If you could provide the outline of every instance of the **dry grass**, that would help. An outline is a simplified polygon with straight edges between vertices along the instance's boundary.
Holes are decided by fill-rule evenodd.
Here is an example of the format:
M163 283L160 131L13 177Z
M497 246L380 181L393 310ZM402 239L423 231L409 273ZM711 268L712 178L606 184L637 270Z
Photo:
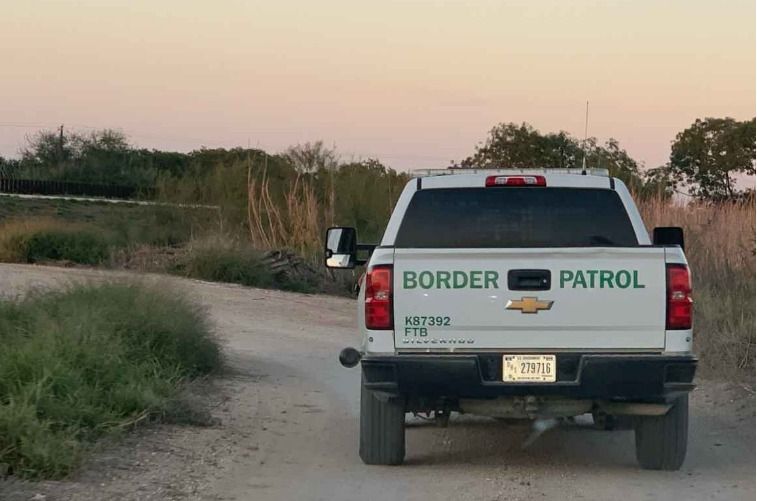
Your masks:
M252 175L252 170L248 168L247 191L248 195L247 206L248 226L253 247L264 250L291 249L306 257L314 259L320 251L322 236L328 223L333 223L334 201L333 189L325 202L319 200L315 188L310 180L298 174L293 182L283 194L283 203L274 201L271 192L270 182L265 167L259 179Z
M682 226L685 232L686 253L692 273L695 302L695 346L706 371L725 377L754 377L755 356L755 204L732 204L674 203L662 200L649 200L638 204L649 230L656 226Z

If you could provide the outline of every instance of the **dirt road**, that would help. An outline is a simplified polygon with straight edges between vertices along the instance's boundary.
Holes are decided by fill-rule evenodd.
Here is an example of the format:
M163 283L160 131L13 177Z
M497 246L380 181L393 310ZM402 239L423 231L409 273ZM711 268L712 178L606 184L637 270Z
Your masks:
M340 368L335 357L341 347L354 342L355 304L350 299L285 293L161 277L143 277L182 288L206 306L225 345L233 372L216 384L208 396L221 423L208 428L164 426L141 430L117 446L105 446L73 480L40 484L0 484L0 499L26 499L37 493L38 499L95 499L374 500L620 499L624 501L658 499L755 499L755 402L750 392L725 384L704 381L693 395L688 459L679 473L641 471L635 464L632 432L605 432L592 429L587 420L549 431L527 450L520 448L529 431L526 426L512 426L481 418L453 416L449 428L438 428L416 419L409 421L407 463L400 467L369 467L362 464L357 454L359 371ZM0 293L14 295L31 287L125 275L92 271L0 265Z

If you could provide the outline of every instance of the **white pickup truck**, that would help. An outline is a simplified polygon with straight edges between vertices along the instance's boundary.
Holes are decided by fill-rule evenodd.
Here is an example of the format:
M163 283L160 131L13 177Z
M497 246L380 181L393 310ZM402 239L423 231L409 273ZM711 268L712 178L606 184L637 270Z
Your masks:
M339 227L329 229L326 240L326 266L341 269L367 264L358 299L360 346L343 350L339 359L346 367L362 364L360 455L366 464L400 464L405 458L405 413L433 413L443 424L454 411L510 419L556 420L590 413L607 428L622 421L635 427L637 460L643 468L677 470L685 459L688 424L688 392L692 389L697 360L692 353L692 311L691 284L680 228L656 228L652 241L625 184L603 172L548 169L528 171L459 169L411 179L400 196L379 245L358 244L355 228Z

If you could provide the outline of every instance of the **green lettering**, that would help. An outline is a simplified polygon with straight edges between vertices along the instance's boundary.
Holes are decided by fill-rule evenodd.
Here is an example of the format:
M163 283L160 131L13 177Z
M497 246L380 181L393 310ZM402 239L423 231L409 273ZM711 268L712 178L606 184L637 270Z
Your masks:
M483 271L470 271L470 288L475 289L479 289L483 287L481 283L483 278Z
M434 284L434 276L432 272L428 271L424 271L419 274L418 279L420 286L424 289L430 289Z
M405 271L403 274L403 288L408 289L412 289L417 287L417 279L416 281L417 274L412 271Z
M484 271L484 288L488 289L489 288L498 288L498 271Z
M452 271L453 279L453 288L460 289L458 288L463 288L467 287L468 277L466 273L461 271Z
M631 274L626 270L621 270L616 273L615 280L616 283L619 288L628 288L630 284L631 280Z
M449 281L451 277L450 272L446 271L437 271L437 288L444 288L448 289L451 288Z
M580 285L581 288L586 288L586 283L584 275L582 271L578 270L575 273L575 277L572 286L572 288L576 288Z
M633 273L633 288L645 288L645 284L639 284L638 271L639 270L634 270Z
M574 273L572 271L568 270L561 270L560 273L560 287L563 288L565 287L565 284L572 281L574 277Z
M589 278L589 283L588 287L590 288L594 288L595 286L595 277L599 272L599 270L587 270L586 272Z
M613 272L609 270L600 270L600 288L613 288Z

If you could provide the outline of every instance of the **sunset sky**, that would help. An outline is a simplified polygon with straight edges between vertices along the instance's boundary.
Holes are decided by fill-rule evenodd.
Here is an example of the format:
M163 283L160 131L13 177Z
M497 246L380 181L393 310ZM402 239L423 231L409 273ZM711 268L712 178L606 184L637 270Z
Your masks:
M755 114L755 0L632 0L577 1L555 0L446 1L270 0L90 0L80 1L0 0L0 155L15 156L27 135L42 127L120 128L143 147L185 151L201 147L253 146L275 152L295 143L322 139L348 157L376 157L396 169L443 167L468 155L498 121L528 122L544 132L563 130L582 137L585 100L591 101L589 134L602 140L615 136L632 156L653 168L667 160L671 139L699 116L750 118Z

